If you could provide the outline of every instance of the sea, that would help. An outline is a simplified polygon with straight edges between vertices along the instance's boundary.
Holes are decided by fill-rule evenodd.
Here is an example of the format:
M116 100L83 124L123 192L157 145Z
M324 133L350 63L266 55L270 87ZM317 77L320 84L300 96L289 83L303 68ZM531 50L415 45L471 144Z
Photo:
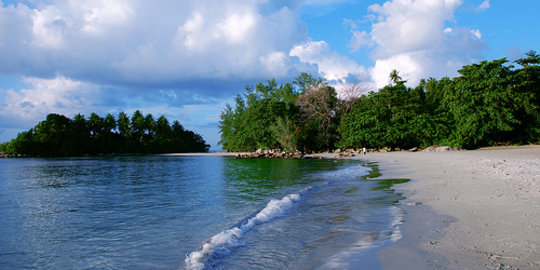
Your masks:
M377 255L377 250L394 243L401 237L400 227L404 213L398 206L403 196L393 190L392 185L406 180L377 180L377 165L357 160L343 160L237 159L220 156L113 156L105 157L0 159L0 269L381 269L381 263Z

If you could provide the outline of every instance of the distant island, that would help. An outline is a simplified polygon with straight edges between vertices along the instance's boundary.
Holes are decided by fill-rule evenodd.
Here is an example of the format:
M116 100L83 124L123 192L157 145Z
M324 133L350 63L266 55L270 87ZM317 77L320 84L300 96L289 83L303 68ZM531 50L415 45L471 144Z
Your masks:
M33 128L27 131L19 133L17 137L9 142L0 145L0 151L5 154L16 155L49 157L54 156L69 156L115 154L147 154L177 152L208 152L209 146L200 135L185 129L178 121L174 121L171 125L165 116L161 116L156 120L151 114L143 115L141 111L137 109L130 118L123 112L119 113L117 119L111 114L101 117L93 112L88 119L79 113L72 119L62 115L52 113L47 116L45 120L40 122Z
M258 84L254 87L248 86L245 93L237 96L234 105L227 105L221 115L220 125L221 145L227 151L254 151L258 149L282 149L287 151L320 152L333 149L362 148L373 148L406 149L436 145L445 145L468 149L497 145L538 143L540 139L540 113L539 106L540 84L540 56L534 51L529 51L526 56L511 63L505 58L465 66L458 71L460 75L453 79L446 77L439 80L432 78L422 80L417 87L408 88L396 69L390 74L389 79L391 83L376 92L370 92L366 95L358 95L359 84L346 88L338 100L336 89L328 84L326 80L303 73L292 82L279 85L273 80Z

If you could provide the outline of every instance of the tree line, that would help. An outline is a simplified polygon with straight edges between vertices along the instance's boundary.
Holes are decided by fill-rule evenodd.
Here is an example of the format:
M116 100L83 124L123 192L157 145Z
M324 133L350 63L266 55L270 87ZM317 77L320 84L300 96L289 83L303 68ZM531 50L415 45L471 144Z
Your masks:
M319 78L303 73L292 82L279 85L273 80L246 87L246 92L236 97L234 106L227 105L221 115L220 126L220 143L226 151L252 151L260 148L311 151L321 151L337 148L407 148L437 145L449 145L468 149L503 144L516 144L537 143L540 138L540 119L539 104L540 82L540 56L534 51L529 51L526 56L511 63L505 58L468 65L460 68L458 77L437 79L431 78L422 80L415 88L408 87L395 69L389 76L391 83L376 92L372 91L366 95L337 98L336 90L328 84L324 78ZM354 86L347 91L355 92Z
M75 156L87 154L94 155L98 154L125 153L141 154L175 152L207 152L209 147L205 142L201 135L185 129L178 121L173 121L172 126L164 115L156 119L151 114L143 115L141 111L137 109L130 118L126 113L120 112L117 118L109 113L103 118L93 112L88 119L80 114L75 115L73 119L54 113L47 115L46 120L40 122L33 128L27 131L19 133L17 137L9 142L2 144L0 150L7 154L23 154L33 156Z

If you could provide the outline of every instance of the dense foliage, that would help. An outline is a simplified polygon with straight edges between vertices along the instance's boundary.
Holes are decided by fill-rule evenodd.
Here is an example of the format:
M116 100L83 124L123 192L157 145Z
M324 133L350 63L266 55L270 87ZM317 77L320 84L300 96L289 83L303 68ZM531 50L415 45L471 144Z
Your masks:
M469 148L502 144L514 144L537 143L540 138L540 119L539 104L540 82L540 56L532 50L525 57L516 61L517 68L505 58L466 66L459 70L459 76L455 78L430 79L424 80L415 88L408 88L395 69L390 75L391 83L378 91L345 100L338 100L335 89L327 85L324 79L314 77L302 73L294 82L278 85L272 80L265 85L260 83L254 88L248 86L245 94L236 96L236 107L227 106L220 117L221 145L228 151L250 151L260 148L279 148L287 150L319 151L334 148L380 148L384 147L397 148L423 147L440 144Z
M337 99L335 89L327 85L323 79L313 77L307 74L302 74L292 83L279 85L273 80L267 81L267 85L260 83L253 87L246 87L246 94L236 96L236 103L235 107L227 105L221 116L220 126L221 138L220 144L228 151L251 151L262 148L271 149L279 148L290 151L301 150L308 151L332 148L337 136L336 128L338 124L336 114Z
M130 118L123 112L119 113L117 120L112 114L108 114L103 118L93 112L87 120L82 114L77 114L73 119L57 114L50 114L33 128L25 132L19 133L17 137L9 142L2 145L2 151L9 154L22 154L36 156L74 156L86 154L133 153L196 152L207 152L209 147L200 135L186 129L176 120L171 126L165 116L160 116L156 121L151 114L143 115L138 109Z

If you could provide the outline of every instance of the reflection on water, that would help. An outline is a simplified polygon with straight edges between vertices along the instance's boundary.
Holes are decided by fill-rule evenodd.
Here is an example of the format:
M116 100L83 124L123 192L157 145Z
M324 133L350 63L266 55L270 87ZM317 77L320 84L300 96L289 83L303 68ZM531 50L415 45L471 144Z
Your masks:
M186 255L199 250L202 244L213 236L252 218L273 199L280 199L303 190L298 201L268 222L258 223L243 236L241 246L229 250L226 256L216 256L205 262L207 266L223 269L238 268L263 269L274 268L308 269L330 263L330 259L356 246L388 241L396 215L391 208L401 197L388 189L391 182L369 181L362 177L369 171L356 161L312 160L237 160L226 157L146 157L65 158L61 159L5 159L0 161L0 269L177 269L183 267Z

